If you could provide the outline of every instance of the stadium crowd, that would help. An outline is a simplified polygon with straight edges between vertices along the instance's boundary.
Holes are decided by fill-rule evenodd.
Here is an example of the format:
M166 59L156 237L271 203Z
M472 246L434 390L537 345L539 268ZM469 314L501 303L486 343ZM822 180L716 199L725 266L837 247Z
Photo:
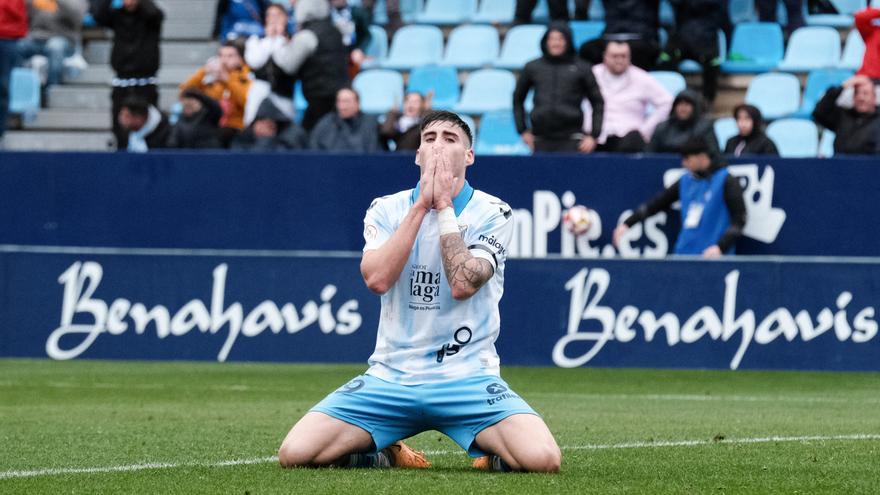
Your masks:
M159 110L157 82L163 12L155 0L7 0L0 7L0 140L5 126L10 69L17 65L28 65L45 74L42 83L45 103L48 88L83 66L81 33L84 15L112 32L112 120L117 150L140 151L161 148L230 148L240 150L313 150L363 152L414 149L418 143L415 129L421 115L432 107L432 94L410 92L384 116L365 113L351 81L370 61L367 52L372 39L373 2L341 0L219 0L213 32L220 42L217 54L180 85L179 101L169 116ZM732 113L738 132L726 142L718 142L711 117L720 79L719 33L729 41L733 27L728 14L729 0L670 0L675 26L667 36L661 25L660 0L618 0L604 3L604 30L599 37L577 45L567 20L588 18L590 0L578 0L571 14L566 1L552 0L548 2L550 23L541 41L542 56L518 69L512 105L516 130L530 150L540 152L646 152L677 153L692 138L703 139L713 155L778 154L777 146L765 132L765 118L755 105L738 104ZM855 26L866 45L863 63L854 76L827 90L810 116L817 124L836 133L834 148L836 154L880 154L880 114L877 109L880 59L880 9L870 7L855 13ZM688 88L672 95L649 71L676 69L683 60L694 60L701 68L700 92ZM827 0L785 0L787 34L806 24L802 13L834 12L834 5ZM517 0L513 26L530 23L536 0ZM386 31L392 34L402 25L399 2L387 1ZM777 1L757 0L754 4L762 21L776 21ZM306 101L305 110L297 113L297 97Z

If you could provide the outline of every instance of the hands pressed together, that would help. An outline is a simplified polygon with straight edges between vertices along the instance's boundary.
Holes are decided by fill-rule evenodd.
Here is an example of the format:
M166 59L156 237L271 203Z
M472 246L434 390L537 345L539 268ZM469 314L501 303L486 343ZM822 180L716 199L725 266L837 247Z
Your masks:
M459 178L454 176L448 158L443 155L439 148L434 148L426 158L421 170L420 188L421 192L416 204L426 210L434 209L439 210L452 206L453 193Z

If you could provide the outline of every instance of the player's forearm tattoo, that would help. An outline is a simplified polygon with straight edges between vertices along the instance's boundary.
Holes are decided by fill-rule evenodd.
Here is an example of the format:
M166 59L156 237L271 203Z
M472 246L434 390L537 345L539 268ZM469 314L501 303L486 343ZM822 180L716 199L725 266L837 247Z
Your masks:
M452 289L475 290L482 286L492 275L492 269L489 263L473 256L467 248L462 237L457 234L448 234L440 237L442 260L446 277Z

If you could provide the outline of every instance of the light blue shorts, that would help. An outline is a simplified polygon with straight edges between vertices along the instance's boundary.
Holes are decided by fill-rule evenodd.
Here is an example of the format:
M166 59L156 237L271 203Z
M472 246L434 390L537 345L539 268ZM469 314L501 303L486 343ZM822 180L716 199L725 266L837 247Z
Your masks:
M428 430L437 430L448 436L473 457L486 455L474 442L478 433L487 428L514 414L538 414L503 381L498 376L482 376L443 382L414 385L404 385L388 382L369 375L360 375L329 395L310 410L320 412L359 427L371 434L377 451L395 442Z

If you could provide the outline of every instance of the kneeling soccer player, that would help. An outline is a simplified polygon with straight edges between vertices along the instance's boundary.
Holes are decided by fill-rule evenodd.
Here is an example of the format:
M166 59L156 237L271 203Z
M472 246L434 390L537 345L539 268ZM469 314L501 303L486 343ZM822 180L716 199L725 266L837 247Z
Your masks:
M366 213L361 271L368 288L382 296L377 342L368 370L326 397L292 427L278 451L281 466L395 467L422 468L431 466L423 455L399 441L429 429L447 434L475 459L474 468L507 471L558 472L562 454L547 426L534 410L500 378L499 360L494 344L500 332L499 302L502 295L505 260L514 227L511 209L505 202L471 187L465 179L466 168L474 162L471 131L457 114L437 110L426 115L420 125L421 143L415 157L422 176L416 188L376 199Z

